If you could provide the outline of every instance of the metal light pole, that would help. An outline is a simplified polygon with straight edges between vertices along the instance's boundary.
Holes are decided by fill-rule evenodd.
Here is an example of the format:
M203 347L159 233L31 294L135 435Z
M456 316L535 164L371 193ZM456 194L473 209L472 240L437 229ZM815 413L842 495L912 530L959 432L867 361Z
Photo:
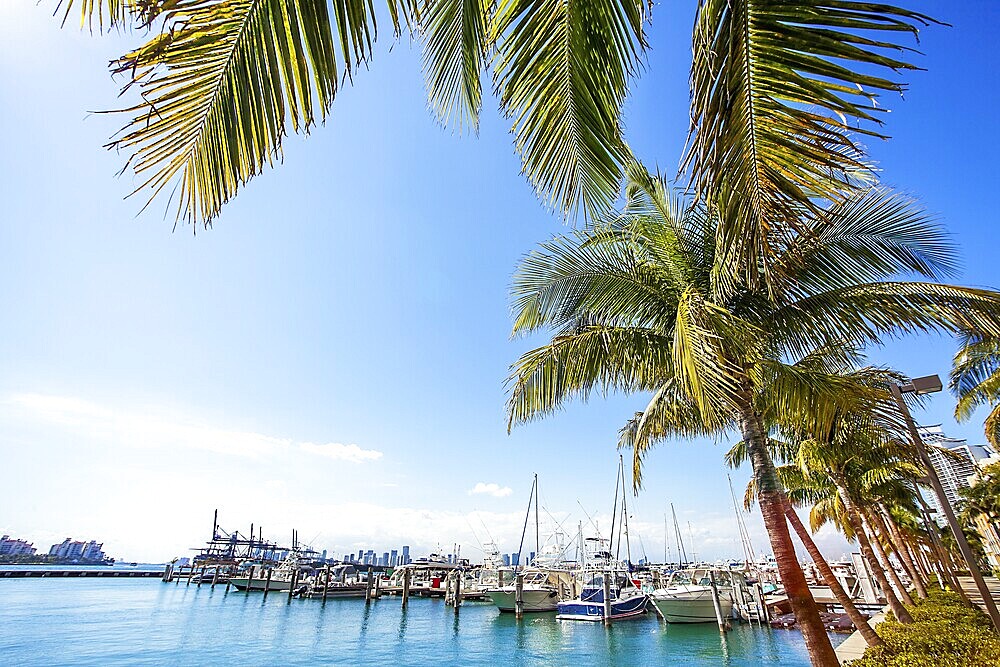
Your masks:
M931 463L924 444L914 421L902 397L902 392L912 393L920 395L942 391L942 383L937 375L911 379L910 383L902 387L890 382L890 390L905 421L909 432L920 459L927 471L928 478L941 506L957 544L981 595L995 629L1000 633L1000 614L973 555L962 529L952 509L936 471Z

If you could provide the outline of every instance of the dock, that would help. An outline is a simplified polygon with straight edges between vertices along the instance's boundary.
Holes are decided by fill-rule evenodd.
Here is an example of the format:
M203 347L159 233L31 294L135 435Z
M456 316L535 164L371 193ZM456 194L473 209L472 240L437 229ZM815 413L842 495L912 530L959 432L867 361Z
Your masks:
M57 568L49 568L45 569L6 569L0 570L0 578L42 578L81 577L120 578L124 579L131 578L160 578L163 574L162 570L153 570L143 569L129 570L119 569L115 570L109 569L79 569Z

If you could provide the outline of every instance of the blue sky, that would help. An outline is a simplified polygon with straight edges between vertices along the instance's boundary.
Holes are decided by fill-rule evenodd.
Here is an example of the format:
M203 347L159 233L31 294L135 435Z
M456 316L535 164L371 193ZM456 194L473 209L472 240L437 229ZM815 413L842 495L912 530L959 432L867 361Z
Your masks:
M574 525L588 512L610 515L619 425L644 402L640 397L597 398L506 434L503 381L510 363L537 341L510 340L507 290L516 262L537 243L567 228L541 207L523 178L504 122L488 98L478 137L458 136L437 126L426 109L416 48L384 39L373 66L342 91L325 126L286 142L284 164L255 178L209 230L173 226L159 201L141 215L130 176L115 177L125 158L101 148L122 118L86 112L115 107L119 87L104 67L139 37L98 37L59 25L33 0L0 3L0 127L5 128L0 235L0 444L5 488L0 530L32 539L42 548L67 536L103 539L111 552L134 559L164 559L204 540L215 506L228 526L263 523L267 533L281 538L297 527L302 537L337 553L409 543L417 553L458 541L473 558L487 526L506 552L515 550L533 471L540 473L544 505ZM1000 21L992 1L908 3L954 25L923 30L918 61L928 71L912 73L906 98L886 99L889 140L870 146L888 183L919 196L945 222L963 249L965 284L1000 287L993 219L997 189L995 111L1000 94L994 40ZM634 502L634 524L649 555L663 554L662 513L672 500L683 523L691 522L696 552L711 557L740 552L719 444L694 442L664 444L648 458L645 490ZM665 1L655 7L649 65L627 105L627 137L639 156L669 172L675 168L687 131L687 73L693 1ZM954 348L949 338L894 341L872 357L912 375L947 373ZM944 424L947 432L981 442L981 420L955 425L949 395L938 395L920 420ZM753 517L756 547L765 551L764 531ZM833 536L823 536L834 557L844 549ZM737 494L748 472L736 471Z

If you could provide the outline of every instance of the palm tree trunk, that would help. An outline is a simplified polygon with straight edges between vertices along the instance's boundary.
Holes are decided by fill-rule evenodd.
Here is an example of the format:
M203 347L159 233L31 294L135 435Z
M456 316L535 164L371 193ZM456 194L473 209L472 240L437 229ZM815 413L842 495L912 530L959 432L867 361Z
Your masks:
M923 580L912 559L900 532L888 509L884 504L880 504L881 513L877 510L873 512L874 516L891 539L899 558L910 577L919 597L923 599L927 599L927 591Z
M801 541L835 597L844 609L857 629L862 635L869 646L880 646L885 644L868 622L868 617L859 611L832 571L829 565L817 547L792 506L790 502L786 508L786 516Z
M875 525L868 508L862 507L860 511L862 523L870 535L870 540L874 545L877 557L882 564L886 573L889 577L898 596L904 604L912 606L914 602L899 576L882 542L880 534Z
M768 435L748 399L741 414L741 428L753 469L757 488L758 502L769 537L781 580L794 613L813 667L839 667L839 663L797 558L789 532L785 514L788 501L776 474L774 466L766 446Z
M894 593L885 573L876 559L873 549L869 541L859 514L848 492L841 479L835 479L838 490L845 505L848 521L857 539L862 555L880 586L888 604L897 620L903 623L910 623L914 620Z

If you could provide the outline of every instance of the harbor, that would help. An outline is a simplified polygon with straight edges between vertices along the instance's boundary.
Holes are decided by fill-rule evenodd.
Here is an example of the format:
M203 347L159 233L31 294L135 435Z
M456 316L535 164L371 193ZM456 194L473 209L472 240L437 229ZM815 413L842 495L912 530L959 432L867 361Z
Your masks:
M55 664L106 665L161 664L184 665L221 664L238 660L241 664L365 664L562 665L609 664L624 665L751 666L798 667L809 662L799 632L739 624L723 636L714 625L665 625L651 614L609 627L555 620L555 614L532 615L520 622L487 603L464 602L458 615L440 598L413 598L404 609L396 597L386 597L366 603L364 599L289 602L285 596L241 593L224 587L166 584L148 580L118 581L91 579L73 580L9 580L0 591L0 651L11 664Z

